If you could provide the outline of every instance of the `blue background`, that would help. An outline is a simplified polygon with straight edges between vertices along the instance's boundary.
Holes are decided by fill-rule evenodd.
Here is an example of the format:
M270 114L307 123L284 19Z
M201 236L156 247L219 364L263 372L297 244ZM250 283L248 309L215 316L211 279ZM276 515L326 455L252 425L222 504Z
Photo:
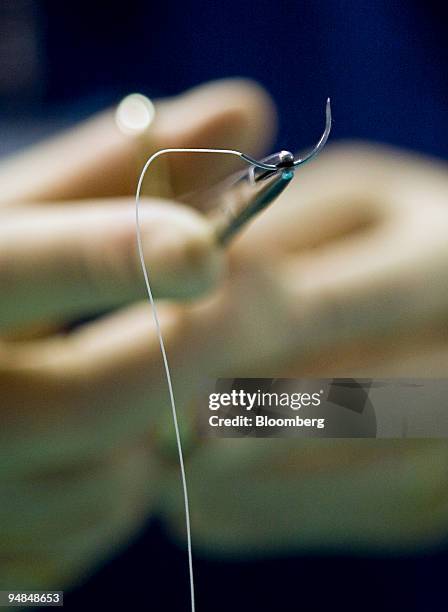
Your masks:
M260 81L271 93L279 107L280 129L277 147L297 150L314 142L322 129L324 103L328 95L332 98L334 117L333 138L359 138L391 143L444 157L448 157L448 107L446 9L436 1L338 0L297 0L217 1L213 0L150 2L139 0L120 2L57 2L47 0L33 3L40 34L39 51L42 68L36 95L26 97L28 107L19 108L16 96L10 100L13 112L73 119L113 102L134 89L154 96L171 95L206 80L229 76L248 76Z

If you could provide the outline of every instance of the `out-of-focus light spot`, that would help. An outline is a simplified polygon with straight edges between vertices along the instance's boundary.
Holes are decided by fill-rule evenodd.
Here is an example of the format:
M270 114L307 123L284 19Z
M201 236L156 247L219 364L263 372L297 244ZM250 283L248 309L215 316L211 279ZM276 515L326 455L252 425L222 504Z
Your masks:
M137 134L143 132L149 127L153 120L155 115L155 108L151 100L142 94L135 93L127 96L121 101L116 110L116 122L120 130L127 134Z

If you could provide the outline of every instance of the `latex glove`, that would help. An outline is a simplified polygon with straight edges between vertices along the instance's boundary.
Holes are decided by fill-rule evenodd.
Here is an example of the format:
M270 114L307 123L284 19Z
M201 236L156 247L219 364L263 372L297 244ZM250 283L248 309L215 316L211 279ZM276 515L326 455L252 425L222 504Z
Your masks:
M232 271L227 282L213 296L186 310L190 327L188 342L198 346L199 375L272 377L441 376L447 375L448 255L448 182L445 164L392 149L357 144L330 146L319 158L302 169L280 199L254 221L232 245ZM190 446L187 466L192 512L193 539L198 553L251 555L322 549L360 552L408 550L439 542L448 529L447 480L448 446L444 440L305 440L215 439ZM183 509L179 494L177 466L173 465L171 486L166 487L164 509L174 533L183 535ZM187 367L176 355L174 342L171 357L174 379L181 382ZM192 412L208 410L205 405L192 404Z
M0 169L0 335L0 406L2 425L0 436L0 521L2 528L0 559L0 582L3 588L63 588L89 572L139 529L158 497L159 461L153 450L154 426L160 413L167 408L167 390L149 305L130 306L65 334L59 331L65 322L144 299L144 284L136 251L134 197L139 168L135 162L141 142L118 133L110 110L65 134L3 163ZM271 105L265 94L253 84L242 81L227 81L200 87L176 99L159 102L150 152L166 146L203 146L240 147L258 155L272 117ZM156 297L196 297L217 283L222 270L222 254L215 248L211 226L198 212L172 202L148 198L142 202L142 232L145 256ZM172 178L178 189L194 188L204 169L211 180L230 166L190 168L180 158L171 165ZM181 343L185 328L167 311L160 314L168 338ZM190 362L189 347L185 345L181 358ZM42 337L42 323L49 333ZM40 332L33 338L36 323Z

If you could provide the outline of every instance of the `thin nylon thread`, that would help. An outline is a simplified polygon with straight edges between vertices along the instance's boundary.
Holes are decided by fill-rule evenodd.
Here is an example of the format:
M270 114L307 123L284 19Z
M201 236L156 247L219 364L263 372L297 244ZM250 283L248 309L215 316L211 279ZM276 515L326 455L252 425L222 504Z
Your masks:
M151 163L159 156L170 153L212 153L233 155L239 157L251 166L266 170L276 170L278 166L253 159L248 155L238 151L229 149L197 148L168 148L157 151L146 161L139 178L136 193L136 204L135 208L136 222L136 229L138 252L142 269L159 341L169 393L178 452L185 509L190 589L191 601L191 612L195 612L195 596L190 515L188 492L183 453L175 402L170 370L157 310L150 284L149 277L144 259L140 227L139 208L141 189L144 177ZM324 132L319 141L312 151L303 158L294 161L294 167L301 165L316 156L325 145L331 129L332 120L330 101L328 97L326 105L326 124Z
M184 501L188 557L190 589L191 607L191 612L195 612L195 594L190 517L190 512L188 492L183 453L171 375L158 314L150 284L149 277L144 258L142 243L139 213L139 209L141 190L144 177L151 163L159 156L170 153L209 153L230 154L243 158L247 162L265 168L266 164L262 164L250 158L235 150L219 149L207 149L195 148L191 149L179 148L157 150L146 162L139 177L136 194L136 229L138 252L143 273L147 292L151 307L158 337L168 387L179 460Z

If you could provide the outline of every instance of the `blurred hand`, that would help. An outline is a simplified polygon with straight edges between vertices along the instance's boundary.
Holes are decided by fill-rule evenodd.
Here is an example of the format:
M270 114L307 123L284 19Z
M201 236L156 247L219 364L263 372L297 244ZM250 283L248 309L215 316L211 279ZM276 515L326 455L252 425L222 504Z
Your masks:
M167 407L167 388L149 306L125 306L145 297L135 239L134 195L139 169L136 160L141 154L141 140L123 136L115 127L113 111L108 111L54 140L7 161L0 168L0 288L0 404L2 423L0 438L0 481L2 540L0 555L0 581L2 588L64 587L83 575L124 542L139 528L158 496L159 461L153 450L154 424ZM258 156L263 148L273 119L270 101L255 85L242 81L224 81L195 89L181 97L159 102L150 147L144 157L163 147L204 146L243 148ZM194 298L214 286L223 271L222 256L214 245L211 227L198 212L170 201L149 197L142 201L142 235L146 262L151 272L152 288L158 298ZM211 181L230 171L229 165L190 168L179 155L169 169L176 190L193 189L204 173ZM184 326L176 308L168 306L160 315L166 338L180 344L184 335ZM120 311L62 334L64 323L121 306ZM183 346L182 358L190 361L190 346Z
M445 169L434 162L388 150L354 145L333 147L299 173L282 198L245 230L229 248L229 270L211 296L189 304L164 301L158 307L181 416L198 379L207 376L335 376L424 375L435 362L442 374L446 349L443 330L448 301L443 275L448 255L444 237L447 227ZM5 570L29 577L37 560L48 584L60 584L89 569L98 554L126 539L154 502L163 507L175 530L183 534L184 519L176 464L160 466L158 418L171 427L157 338L148 304L137 304L84 326L67 336L56 335L27 342L3 342L0 372L5 424L1 447L6 504L4 523L12 536ZM396 546L444 530L447 514L443 503L445 443L402 441L335 441L221 440L192 447L188 463L194 542L210 550L270 551L309 544L389 544ZM107 115L43 151L7 164L2 174L5 235L14 282L7 281L16 293L4 300L4 329L29 333L28 324L35 317L56 326L65 319L141 298L141 278L135 257L133 199L117 200L133 192L137 178L132 162L132 142L116 134ZM162 104L154 131L154 149L164 146L216 146L238 148L257 155L270 120L270 105L259 91L242 83L202 88L184 98ZM222 262L212 244L209 225L195 212L165 201L150 200L143 207L148 236L146 259L158 297L193 297L216 282ZM178 194L227 172L226 164L206 168L179 155L171 169ZM70 510L62 503L61 490L66 487L68 496L81 482L86 492ZM28 534L47 534L48 548L40 560ZM108 513L117 494L125 507L112 521ZM48 539L54 532L51 516L60 519L58 548ZM119 473L114 462L123 467L123 479L110 486L108 477ZM363 503L359 522L353 521L353 509ZM41 514L32 511L34 495L42 508ZM406 508L419 506L419 512L405 513ZM179 253L180 235L187 244ZM40 242L33 228L42 227ZM162 500L157 486L164 479ZM109 488L108 498L97 483ZM98 518L91 509L104 510Z
M438 366L437 375L447 375L446 360L439 359L448 349L445 333L448 314L448 284L446 277L448 258L448 179L445 164L396 150L359 144L331 146L313 163L300 169L295 179L278 201L256 219L230 246L230 271L227 282L209 298L189 309L191 338L212 338L213 345L205 355L204 363L221 375L226 372L274 376L285 370L319 376L324 372L330 376L354 375L367 369L373 375L375 362L385 375L401 374L411 376L435 375L434 364ZM427 361L426 354L437 354L436 361Z
M210 297L182 312L184 322L188 318L189 332L184 344L197 346L196 368L201 375L275 377L434 377L447 375L448 261L448 176L444 164L391 149L358 144L331 146L314 162L302 168L284 195L250 225L231 245L231 269L227 281ZM448 447L445 440L308 440L212 439L192 451L187 462L194 538L198 551L245 555L320 548L396 551L441 539L448 527L447 482ZM177 473L173 470L173 480L165 499L165 511L176 534L183 534L182 504L178 496ZM174 342L169 347L174 378L179 382L188 368Z

